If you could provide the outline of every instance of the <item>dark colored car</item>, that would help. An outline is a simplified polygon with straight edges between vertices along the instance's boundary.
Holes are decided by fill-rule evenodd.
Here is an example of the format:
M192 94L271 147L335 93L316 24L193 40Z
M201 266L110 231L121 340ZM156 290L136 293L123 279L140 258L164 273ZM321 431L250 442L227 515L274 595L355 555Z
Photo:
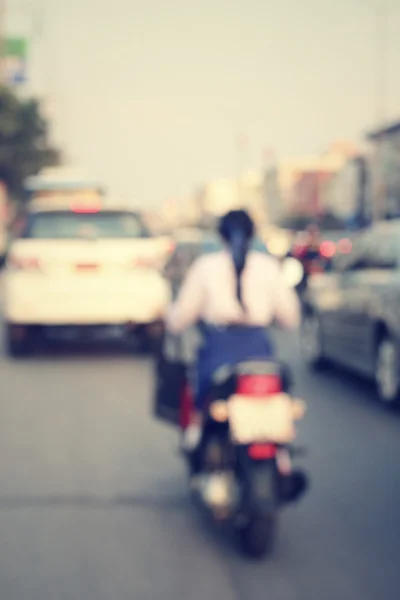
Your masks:
M189 268L200 252L201 242L197 241L181 241L176 244L175 249L169 258L164 268L164 276L172 283L174 294L175 294Z
M316 367L327 361L335 362L375 381L379 399L387 405L399 404L400 391L400 220L378 224L355 238L345 252L336 254L333 259L330 272L311 277L305 296L301 338L304 357L311 366Z

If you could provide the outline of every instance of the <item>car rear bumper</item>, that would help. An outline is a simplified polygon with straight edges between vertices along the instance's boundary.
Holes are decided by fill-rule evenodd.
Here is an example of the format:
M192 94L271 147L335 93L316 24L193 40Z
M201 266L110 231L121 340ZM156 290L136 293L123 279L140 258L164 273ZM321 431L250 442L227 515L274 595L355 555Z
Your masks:
M136 325L129 323L118 325L101 324L91 325L74 325L70 324L66 325L34 325L34 326L23 324L14 327L20 328L25 332L33 327L44 339L58 341L101 341L129 339L132 334L146 335L148 339L157 338L158 324L156 321L152 323Z
M80 285L57 281L41 281L39 277L20 277L16 274L10 274L4 278L4 291L3 312L6 321L11 324L65 326L99 325L134 326L142 324L151 324L163 315L170 301L171 294L169 284L162 277L152 277L139 286L126 279L109 280L95 285L85 282Z

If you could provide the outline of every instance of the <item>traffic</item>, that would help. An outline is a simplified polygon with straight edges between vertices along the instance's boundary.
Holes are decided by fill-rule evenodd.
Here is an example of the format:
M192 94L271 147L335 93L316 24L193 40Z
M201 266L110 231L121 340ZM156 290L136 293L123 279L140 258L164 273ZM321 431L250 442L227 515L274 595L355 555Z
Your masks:
M153 417L181 432L181 452L188 474L188 489L195 504L217 524L231 527L242 555L256 560L273 555L277 542L278 516L283 508L307 497L310 487L309 475L293 461L304 456L304 448L296 443L296 423L306 416L307 399L299 399L293 392L295 384L290 365L270 348L268 339L279 321L289 328L299 324L303 360L313 371L336 363L374 381L378 399L385 405L396 406L400 393L396 272L399 260L398 223L394 221L374 226L358 236L342 231L323 235L314 224L301 233L276 231L265 237L254 231L252 222L244 211L232 211L220 220L219 233L214 229L185 228L153 235L139 212L113 201L89 180L66 183L48 175L29 182L30 198L11 224L2 278L4 350L12 360L31 357L51 344L77 342L97 345L115 341L152 355L155 383ZM205 322L198 296L185 300L189 283L201 263L207 283L200 295L211 294L213 277L220 283L225 271L213 276L218 260L225 260L228 247L236 270L239 253L244 252L258 282L258 305L254 296L245 296L247 318L267 310L263 319L241 326L242 317L233 317L234 326L222 320L215 330ZM211 357L206 396L199 410L193 372L202 373L201 356L209 342ZM169 325L171 301L178 311L190 311L190 318L181 316L185 326ZM190 336L204 341L197 358L193 341L189 360L184 351L187 327ZM251 223L246 244L239 247L237 236L243 224ZM218 293L218 319L229 306L221 287ZM271 302L272 286L277 297L277 307L261 308L264 301ZM243 223L224 230L225 221ZM275 275L268 280L268 269ZM244 302L239 287L237 295Z
M319 2L153 3L139 7L136 2L36 2L5 0L1 3L0 102L0 600L400 600L400 470L393 467L400 452L400 81L396 65L400 65L400 2L380 3L372 11L356 2Z
M333 393L340 372L325 368L338 363L374 381L380 401L393 407L397 402L396 321L395 314L398 223L393 222L373 227L346 244L347 237L342 232L334 243L336 251L327 253L326 239L303 235L301 247L295 234L286 246L256 235L249 246L250 257L263 257L265 269L271 260L279 269L287 290L298 290L301 360L316 383L304 386L301 363L293 355L294 340L283 343L275 322L269 331L279 342L280 350L256 359L251 350L253 342L240 329L221 334L229 336L228 345L219 347L231 363L213 369L202 414L200 438L194 446L187 445L197 408L196 389L192 375L196 354L194 340L220 336L201 322L183 336L170 331L168 312L172 302L177 302L188 275L197 261L208 256L210 282L213 258L224 254L224 242L216 231L192 228L155 236L145 225L139 212L116 204L105 196L88 198L75 193L72 198L56 194L31 200L26 210L17 217L2 273L4 351L19 371L31 362L38 369L37 353L55 341L66 345L72 341L95 348L117 339L123 346L136 337L140 351L150 352L151 367L146 376L154 379L155 387L144 386L147 405L152 402L151 419L162 427L154 442L162 455L170 453L167 432L178 433L179 451L186 471L186 487L177 492L182 499L187 493L201 516L207 518L207 529L220 531L244 559L274 561L281 550L282 520L291 524L284 535L295 542L299 507L307 514L307 506L313 505L314 476L320 477L322 472L311 456L318 451L312 436L303 434L317 407L313 385L319 386L318 403L328 402L326 410L330 411L331 394L325 394L319 375L331 372ZM136 377L130 383L141 381L135 356L130 359ZM361 302L361 278L371 305ZM231 348L243 348L244 354L232 361ZM51 358L45 369L59 369ZM340 383L342 398L345 394L346 381ZM349 398L356 389L349 380ZM323 268L314 269L311 262L317 261ZM212 551L213 541L207 540L208 552ZM129 391L123 401L132 404ZM315 244L308 253L307 239ZM360 298L359 309L355 303L356 291ZM147 419L139 425L147 431ZM366 306L377 307L374 314ZM189 337L189 357L185 348ZM19 360L30 356L28 364ZM353 335L345 335L349 326ZM159 470L153 464L155 478Z
M109 340L136 341L143 350L153 349L158 333L158 325L172 298L176 296L189 268L199 256L219 251L222 247L218 236L210 230L183 229L160 235L153 235L138 212L120 205L100 192L91 180L67 185L63 178L55 179L52 170L46 176L29 181L32 197L26 209L14 218L2 275L3 287L4 335L6 351L15 358L30 355L47 340L100 342ZM265 237L257 236L251 247L261 253L275 255L281 262L285 257L292 257L301 264L303 276L295 287L302 300L301 344L305 362L314 369L330 364L344 367L375 382L378 399L385 405L396 405L400 395L398 324L396 313L396 274L399 257L397 248L398 224L396 220L367 229L365 233L328 232L322 235L315 226L303 232L288 235L281 231Z
M396 220L378 224L360 235L354 242L349 252L334 257L329 273L324 273L311 278L304 297L304 308L301 338L305 360L312 368L321 367L325 361L339 364L365 377L374 382L378 398L383 405L394 407L399 402L400 386L399 369L400 365L399 338L400 315L398 310L400 248L399 243L400 223Z

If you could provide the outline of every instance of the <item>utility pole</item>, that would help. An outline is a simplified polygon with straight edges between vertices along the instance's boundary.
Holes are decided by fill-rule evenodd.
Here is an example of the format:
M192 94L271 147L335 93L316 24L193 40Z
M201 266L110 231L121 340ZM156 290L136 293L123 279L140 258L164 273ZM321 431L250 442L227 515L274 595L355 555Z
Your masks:
M375 15L376 29L376 42L375 46L376 50L375 81L375 125L377 129L384 127L387 117L388 83L388 50L389 28L389 9L388 0L383 0L377 3ZM385 183L382 178L381 169L379 169L378 181L373 196L373 222L379 221L383 216L386 192L385 187ZM379 154L379 143L377 151ZM378 156L378 162L380 161Z
M240 205L243 205L244 201L242 190L242 180L244 169L244 157L245 151L247 147L248 142L246 134L241 134L237 136L236 144L237 152L237 185L238 201Z
M6 35L5 31L6 29L5 25L6 9L6 0L0 0L0 85L5 84L5 59L6 39Z
M375 116L377 128L384 125L387 117L388 80L388 49L389 27L389 7L387 1L385 0L376 7L376 61L375 84L375 108L376 112Z

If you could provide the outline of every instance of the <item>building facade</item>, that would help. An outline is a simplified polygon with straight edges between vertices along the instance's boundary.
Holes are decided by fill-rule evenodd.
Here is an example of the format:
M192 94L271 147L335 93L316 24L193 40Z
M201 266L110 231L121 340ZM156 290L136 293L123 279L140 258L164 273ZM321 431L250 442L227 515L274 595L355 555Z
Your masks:
M369 188L369 157L361 154L348 160L340 171L332 177L326 188L324 203L327 211L339 219L345 221L351 227L360 227L369 223L371 219L371 206Z
M387 218L391 218L395 216L400 216L400 120L387 127L371 133L367 136L372 150L370 163L371 183L371 196L372 212L375 219Z
M266 171L264 179L264 195L267 213L271 224L276 224L284 215L293 214L308 214L312 216L317 216L327 211L327 200L332 181L349 159L355 155L357 151L353 143L347 142L335 142L329 147L328 151L320 155L301 157L280 162Z
M264 224L265 220L265 211L263 191L263 174L257 171L250 171L243 174L240 179L221 179L215 180L205 185L197 194L197 203L201 222L206 223L210 223L230 210L243 208L249 211L258 224Z
M314 171L319 163L319 157L309 156L279 161L265 170L263 184L263 190L265 210L269 224L275 225L287 214L295 210L293 192L297 182L303 173L307 172Z
M325 200L325 188L330 182L333 176L331 172L320 170L303 172L298 177L294 185L292 195L292 210L298 214L303 214L317 216L321 215L326 211Z

